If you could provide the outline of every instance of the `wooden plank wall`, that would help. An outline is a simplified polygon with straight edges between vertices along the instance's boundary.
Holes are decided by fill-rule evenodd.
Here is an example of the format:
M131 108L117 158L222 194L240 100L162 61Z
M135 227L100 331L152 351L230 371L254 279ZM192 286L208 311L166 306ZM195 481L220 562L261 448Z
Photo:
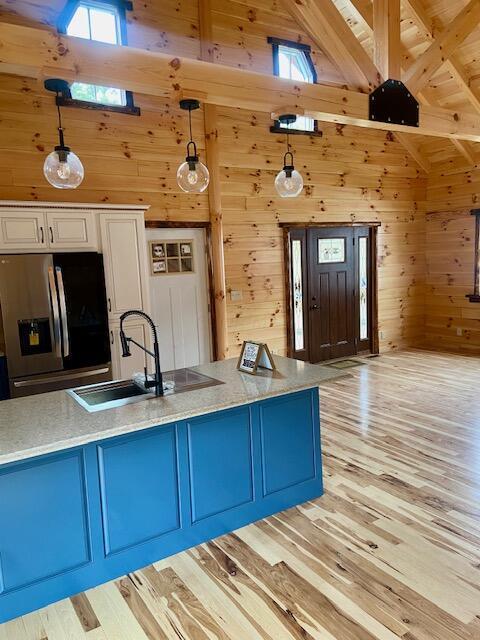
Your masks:
M229 353L235 356L243 338L266 340L278 354L286 351L283 256L279 221L381 221L379 240L379 297L380 345L382 350L421 344L424 337L426 176L403 148L387 134L348 127L321 124L324 137L292 136L297 165L305 177L305 195L290 202L274 196L273 179L283 162L284 136L270 133L266 115L233 109L219 109L219 130L227 289L242 291L243 301L234 304L228 295ZM150 218L188 221L209 219L207 195L189 196L179 192L175 182L175 171L185 151L186 121L179 109L158 99L137 95L136 100L143 113L138 117L75 109L64 110L67 141L85 163L86 179L79 190L66 194L49 188L42 175L43 158L55 143L55 116L53 102L37 82L0 75L0 198L150 204ZM215 58L219 63L272 73L271 49L266 40L268 35L309 42L275 0L213 1ZM195 4L176 0L160 2L135 2L128 26L130 44L195 57L199 56L198 21ZM42 0L11 2L0 0L0 20L53 22L62 2ZM343 83L340 72L322 52L314 49L314 58L321 81ZM202 114L195 114L194 128L203 156Z
M480 353L480 304L470 302L465 296L472 293L474 284L475 222L470 209L480 207L480 167L468 168L463 160L446 155L444 150L438 145L428 182L428 212L426 223L427 288L426 303L426 344L432 348L476 353Z

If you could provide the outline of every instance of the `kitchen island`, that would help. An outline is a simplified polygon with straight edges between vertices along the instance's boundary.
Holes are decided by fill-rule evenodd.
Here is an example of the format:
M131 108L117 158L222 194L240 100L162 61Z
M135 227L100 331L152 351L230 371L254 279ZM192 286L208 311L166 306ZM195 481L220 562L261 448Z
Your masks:
M64 391L0 402L0 623L107 581L286 508L322 495L318 385L345 374L339 371L276 356L276 372L264 371L255 376L237 372L235 359L200 366L193 369L224 383L217 386L149 400L101 412L89 413Z

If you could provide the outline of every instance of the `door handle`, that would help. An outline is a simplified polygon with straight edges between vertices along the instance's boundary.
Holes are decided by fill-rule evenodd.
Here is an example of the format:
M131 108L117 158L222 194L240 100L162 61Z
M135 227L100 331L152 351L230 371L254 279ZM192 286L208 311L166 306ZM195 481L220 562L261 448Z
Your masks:
M40 226L40 243L43 244L44 244L44 233L43 226Z
M64 287L63 280L63 276L61 268L57 266L55 269L56 273L59 295L60 308L62 324L62 328L64 345L64 357L68 357L70 353L69 336L66 303Z
M53 322L54 338L56 357L62 358L61 347L60 316L59 311L59 306L57 293L53 269L52 267L48 267L48 279L50 294L53 317Z
M50 225L49 229L50 233L50 241L52 245L54 242L53 229Z
M114 342L114 334L112 330L110 331L111 339L111 343L113 346Z
M108 310L111 314L112 311L112 308L111 299L109 296L108 301Z
M109 372L109 367L106 367L98 369L77 373L73 373L69 375L63 375L40 378L38 378L31 380L26 380L14 381L13 384L16 388L36 386L44 384L48 384L54 382L58 382L66 380L74 380L104 374Z

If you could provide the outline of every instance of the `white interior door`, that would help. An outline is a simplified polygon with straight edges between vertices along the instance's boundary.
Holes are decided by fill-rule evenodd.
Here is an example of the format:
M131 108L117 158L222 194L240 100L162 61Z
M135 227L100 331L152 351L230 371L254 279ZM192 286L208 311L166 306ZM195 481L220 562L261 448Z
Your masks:
M146 229L147 243L147 256L150 269L150 287L152 316L158 331L161 365L164 371L203 364L211 361L211 330L208 291L208 277L204 229L159 229Z

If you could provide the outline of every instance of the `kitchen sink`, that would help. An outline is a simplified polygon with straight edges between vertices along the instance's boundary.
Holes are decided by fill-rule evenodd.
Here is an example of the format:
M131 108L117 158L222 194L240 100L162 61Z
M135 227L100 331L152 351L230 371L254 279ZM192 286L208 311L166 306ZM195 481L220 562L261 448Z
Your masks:
M90 412L100 411L155 398L155 393L144 388L141 383L133 380L122 380L105 383L90 385L73 389L66 391L84 408ZM196 390L225 383L187 368L163 372L164 392L165 396Z

